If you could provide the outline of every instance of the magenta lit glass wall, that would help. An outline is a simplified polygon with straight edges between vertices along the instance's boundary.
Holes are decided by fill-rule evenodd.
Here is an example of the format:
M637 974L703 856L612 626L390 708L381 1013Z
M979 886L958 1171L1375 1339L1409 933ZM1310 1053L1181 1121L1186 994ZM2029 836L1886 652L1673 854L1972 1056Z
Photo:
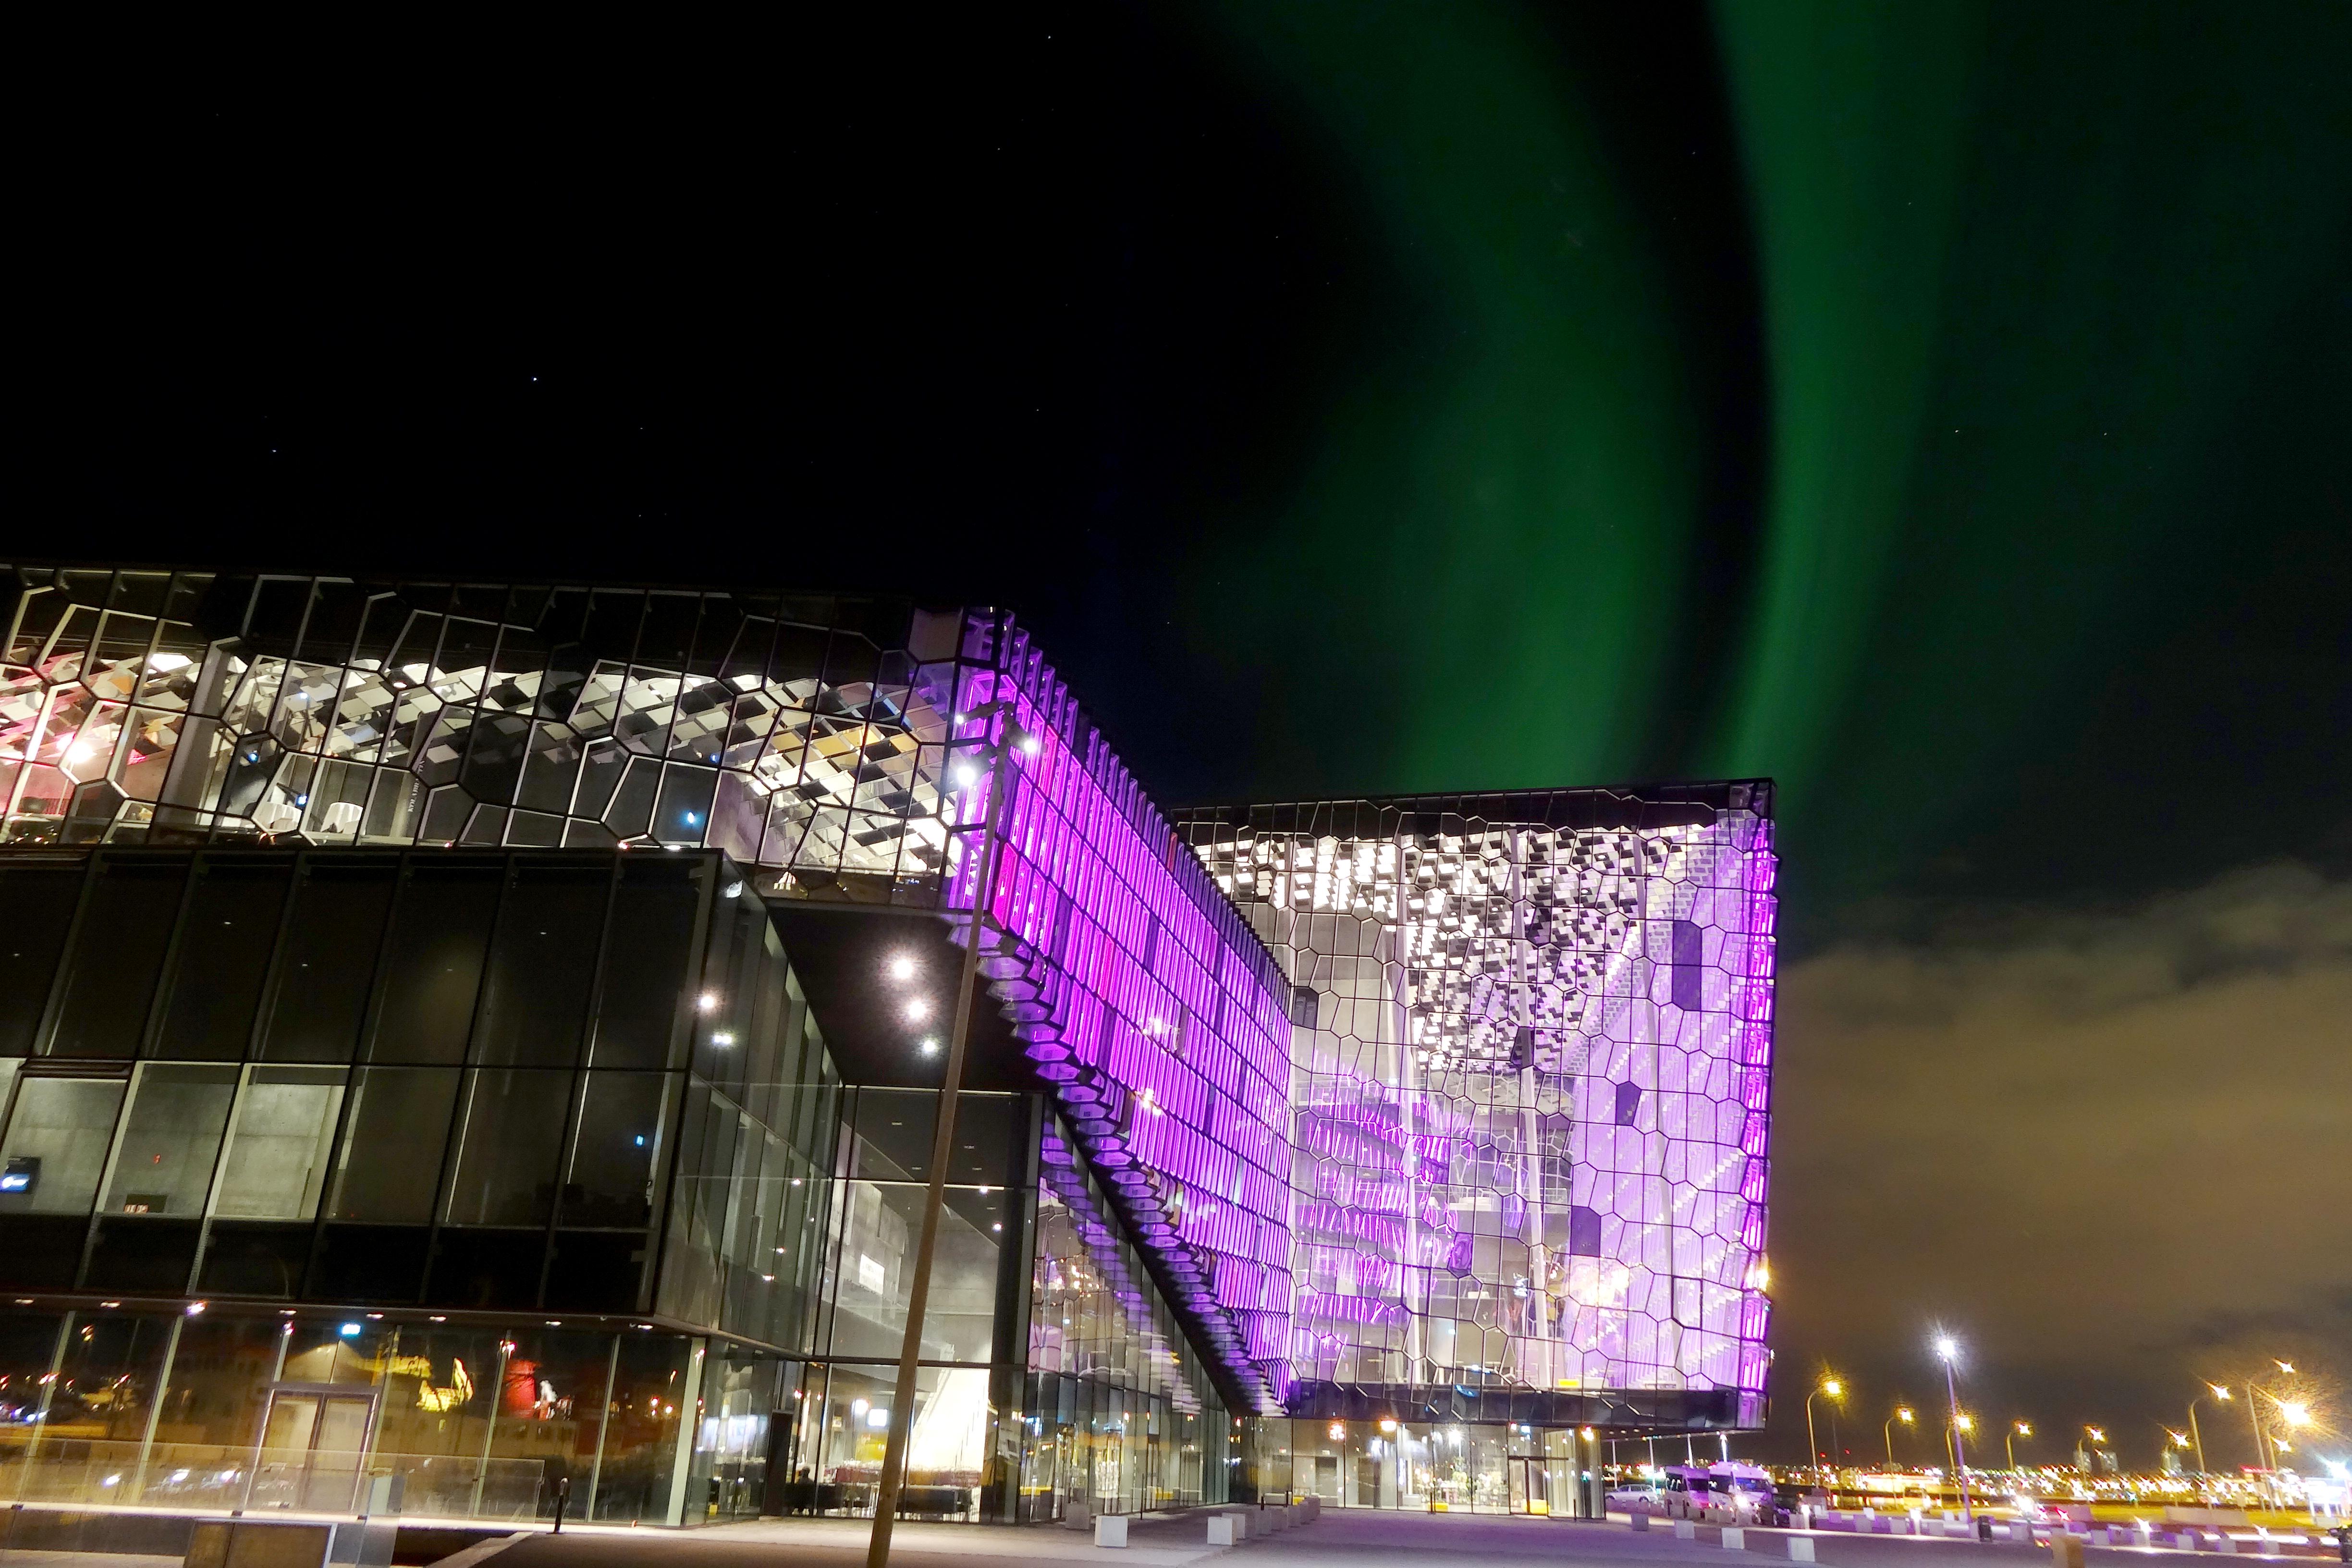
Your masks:
M1608 1420L1628 1394L1657 1419L1748 1426L1759 1419L1769 1365L1766 1239L1776 900L1769 784L1755 782L1622 795L1596 791L1255 807L1188 818L1187 837L1297 984L1289 1004L1294 1206L1292 1358L1303 1411L1349 1409L1349 1395L1396 1402L1416 1390L1497 1388L1601 1400L1580 1418Z
M968 830L986 810L995 721L971 717L989 703L1007 701L1035 749L1008 752L1014 772L1000 823L999 859L985 929L982 973L1139 1242L1153 1255L1207 1353L1222 1362L1262 1409L1277 1409L1290 1384L1291 1210L1285 978L1270 953L1129 773L1042 657L1006 616L967 620L955 704L948 908L971 909L980 865Z

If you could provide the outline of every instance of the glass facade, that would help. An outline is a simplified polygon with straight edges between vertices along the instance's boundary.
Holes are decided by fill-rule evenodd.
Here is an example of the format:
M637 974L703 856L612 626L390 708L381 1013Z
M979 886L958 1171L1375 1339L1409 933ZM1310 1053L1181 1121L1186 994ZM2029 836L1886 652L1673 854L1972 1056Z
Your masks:
M978 955L1010 1075L963 1099L922 1346L908 1510L1007 1521L1291 1489L1351 1506L1525 1506L1548 1496L1565 1429L1711 1431L1760 1424L1769 1367L1766 1245L1775 872L1769 783L1271 805L1163 816L1009 615L821 595L17 567L0 580L0 1284L18 1291L11 1365L127 1346L115 1395L75 1375L75 1415L144 1445L209 1400L266 1447L413 1453L412 1494L478 1515L525 1486L593 1478L599 1516L674 1521L871 1508L930 1159L931 1092L844 1079L772 918L780 902L835 922L911 910ZM169 1347L251 1332L203 1364L259 1370L257 1394L203 1393ZM7 1426L27 1384L0 1382L0 1453L32 1488L65 1459Z
M1200 815L1185 825L1198 853L1295 977L1290 1010L1295 1229L1292 1415L1349 1417L1373 1410L1487 1425L1756 1426L1762 1415L1769 1303L1764 1293L1774 909L1769 785L1738 784L1622 795L1599 791L1297 805Z
M20 1465L19 1489L75 1485L77 1457L119 1470L123 1442L180 1471L257 1473L238 1447L355 1443L375 1472L401 1476L408 1510L499 1517L550 1510L559 1479L596 1518L668 1520L720 1489L710 1421L694 1422L695 1401L741 1394L699 1378L747 1344L774 1362L815 1334L843 1087L758 894L722 855L540 851L452 854L228 847L30 852L0 858L0 908L38 910L68 933L47 972L18 972L37 995L0 1068L0 1248L10 1288L78 1302L63 1315L21 1295L0 1402L29 1387L71 1401L0 1420L0 1461ZM731 1484L763 1485L764 1448Z

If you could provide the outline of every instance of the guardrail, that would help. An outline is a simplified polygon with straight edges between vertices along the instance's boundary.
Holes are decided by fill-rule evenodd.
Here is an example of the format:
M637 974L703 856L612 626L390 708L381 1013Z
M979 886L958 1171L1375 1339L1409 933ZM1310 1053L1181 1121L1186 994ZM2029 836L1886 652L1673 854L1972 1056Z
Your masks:
M544 1460L315 1449L293 1458L266 1450L257 1460L252 1446L158 1444L70 1439L47 1443L36 1451L0 1454L0 1502L92 1509L140 1509L187 1513L302 1514L341 1518L385 1514L509 1521L536 1519L548 1480Z

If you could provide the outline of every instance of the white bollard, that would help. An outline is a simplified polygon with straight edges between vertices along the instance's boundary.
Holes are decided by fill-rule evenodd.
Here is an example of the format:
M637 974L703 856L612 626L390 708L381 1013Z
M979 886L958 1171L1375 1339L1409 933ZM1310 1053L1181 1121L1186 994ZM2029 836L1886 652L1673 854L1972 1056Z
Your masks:
M1094 1520L1094 1544L1098 1547L1114 1548L1128 1548L1128 1517L1121 1515L1098 1515Z
M1207 1521L1207 1545L1231 1547L1239 1543L1242 1537L1238 1536L1235 1528L1236 1521L1230 1515L1215 1515Z
M1676 1540L1696 1540L1696 1526L1694 1522L1686 1519L1677 1519L1675 1522L1675 1533Z
M2053 1568L2084 1568L2084 1544L2081 1539L2065 1531L2053 1531L2050 1542Z
M1721 1532L1721 1545L1725 1550L1738 1551L1745 1551L1744 1530L1734 1527L1725 1527Z
M1231 1523L1234 1535L1234 1543L1239 1544L1247 1539L1250 1532L1250 1510L1244 1509L1229 1509L1222 1515Z
M1651 1515L1645 1510L1637 1509L1629 1515L1630 1526L1633 1531L1646 1532L1651 1529Z
M1816 1562L1815 1544L1811 1537L1807 1535L1792 1535L1787 1538L1788 1557L1790 1561L1809 1563Z
M2218 1532L2214 1546L2215 1551L2226 1553L2235 1554L2238 1551L2237 1539L2225 1529Z

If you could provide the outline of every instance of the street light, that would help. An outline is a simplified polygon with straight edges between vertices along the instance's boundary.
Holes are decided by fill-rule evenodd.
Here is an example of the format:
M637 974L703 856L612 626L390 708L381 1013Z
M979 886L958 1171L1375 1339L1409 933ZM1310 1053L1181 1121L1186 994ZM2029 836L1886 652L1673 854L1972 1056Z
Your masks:
M2190 1400L2187 1412L2193 1448L2196 1455L2198 1468L2200 1475L2210 1473L2201 1442L2201 1435L2197 1419L2197 1407L2208 1395L2200 1394ZM2206 1384L2210 1395L2219 1402L2228 1403L2231 1397L2229 1388L2221 1385Z
M1958 1403L1955 1366L1960 1347L1949 1334L1938 1333L1935 1341L1935 1352L1943 1362L1947 1374L1948 1401L1952 1426L1952 1447L1963 1509L1964 1522L1969 1535L1975 1534L1972 1504L1967 1480L1964 1446L1961 1440L1963 1416Z
M2004 1447L2010 1470L2013 1473L2017 1468L2013 1453L2013 1439L2018 1436L2032 1437L2032 1428L2029 1423L2020 1420L2011 1422L2010 1430L2004 1433Z
M1897 1421L1910 1426L1915 1421L1915 1413L1909 1406L1897 1408L1883 1427L1889 1469L1893 1469L1895 1464L1891 1440L1891 1426Z
M975 1000L979 960L984 942L998 861L997 847L1014 752L1034 757L1040 749L1036 738L1015 721L1013 701L999 698L971 711L969 717L981 722L982 735L1001 715L985 810L981 821L980 859L974 886L970 938L962 960L952 1026L936 1114L929 1181L909 1287L905 1325L867 1555L868 1568L887 1568L916 1399L919 1359L948 1167L952 1154L956 1111Z
M1809 1393L1806 1403L1809 1445L1809 1465L1817 1468L1820 1457L1814 1426L1812 1406L1813 1399L1819 1395L1825 1395L1835 1401L1843 1397L1843 1385L1840 1380L1832 1376L1823 1379L1817 1388Z

